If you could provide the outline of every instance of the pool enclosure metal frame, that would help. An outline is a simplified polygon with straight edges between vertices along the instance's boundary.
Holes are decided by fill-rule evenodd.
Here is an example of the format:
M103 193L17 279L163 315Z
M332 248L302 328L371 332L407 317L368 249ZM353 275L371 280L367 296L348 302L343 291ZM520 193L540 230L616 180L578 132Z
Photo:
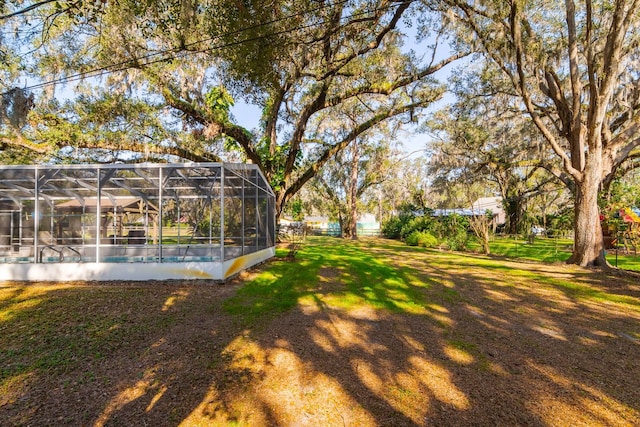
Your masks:
M275 252L275 195L260 170L251 164L203 163L177 164L44 165L0 166L0 280L132 280L206 278L223 280L243 269L273 256Z

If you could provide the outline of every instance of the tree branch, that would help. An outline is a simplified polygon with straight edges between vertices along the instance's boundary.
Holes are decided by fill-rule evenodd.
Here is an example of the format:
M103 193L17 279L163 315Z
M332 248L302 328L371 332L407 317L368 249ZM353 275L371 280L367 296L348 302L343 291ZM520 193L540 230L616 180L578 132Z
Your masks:
M380 112L373 117L357 126L344 138L336 144L329 147L288 187L283 196L283 203L294 194L319 171L326 162L336 154L345 148L361 134L387 119L409 111L413 108L419 107L420 103L410 104Z
M0 16L0 21L1 21L20 15L24 14L31 11L48 4L50 3L54 3L59 0L45 0L38 2L16 11L12 13Z

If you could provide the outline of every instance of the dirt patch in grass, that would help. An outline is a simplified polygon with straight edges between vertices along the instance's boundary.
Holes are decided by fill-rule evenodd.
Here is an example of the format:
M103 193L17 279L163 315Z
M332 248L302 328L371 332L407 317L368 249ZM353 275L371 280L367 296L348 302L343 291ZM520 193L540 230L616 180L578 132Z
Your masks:
M319 239L309 241L294 262L275 260L224 285L197 282L30 285L5 283L0 290L0 425L142 425L343 426L522 425L559 426L590 425L632 426L640 424L640 293L636 275L605 274L560 264L517 263L488 257L419 250L381 239L335 244L336 240Z

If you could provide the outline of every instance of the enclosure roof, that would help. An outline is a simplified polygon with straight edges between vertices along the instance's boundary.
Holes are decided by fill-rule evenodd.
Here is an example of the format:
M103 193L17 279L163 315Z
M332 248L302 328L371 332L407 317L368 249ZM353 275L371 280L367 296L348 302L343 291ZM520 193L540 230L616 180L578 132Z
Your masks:
M100 197L101 206L124 207L140 199L147 200L147 192L165 184L158 179L162 169L165 177L176 174L197 191L206 192L211 184L203 185L215 178L219 178L220 171L224 170L225 176L234 176L245 181L247 185L257 186L273 196L273 192L259 168L253 164L217 163L173 163L161 164L141 163L130 164L24 165L0 165L0 200L18 202L25 199L34 199L37 191L47 202L52 203L56 200L64 200L68 207L95 206L97 190L101 187L101 194L107 197ZM190 175L184 172L190 170Z

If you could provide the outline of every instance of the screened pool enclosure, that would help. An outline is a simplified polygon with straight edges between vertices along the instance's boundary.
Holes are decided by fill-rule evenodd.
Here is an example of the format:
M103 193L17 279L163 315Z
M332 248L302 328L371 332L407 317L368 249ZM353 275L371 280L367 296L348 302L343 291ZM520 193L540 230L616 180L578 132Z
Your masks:
M249 164L202 163L198 164L177 164L0 166L0 280L131 280L205 278L222 280L250 266L273 256L275 237L275 199L272 190L257 167Z

